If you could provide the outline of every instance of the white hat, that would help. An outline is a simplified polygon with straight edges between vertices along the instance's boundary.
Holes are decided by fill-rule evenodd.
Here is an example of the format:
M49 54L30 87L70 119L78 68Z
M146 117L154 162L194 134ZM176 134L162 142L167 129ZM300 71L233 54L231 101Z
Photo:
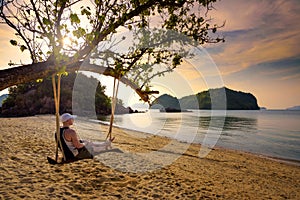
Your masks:
M68 113L65 113L61 115L61 121L64 122L69 121L67 120L72 119L76 118L76 115L72 115Z

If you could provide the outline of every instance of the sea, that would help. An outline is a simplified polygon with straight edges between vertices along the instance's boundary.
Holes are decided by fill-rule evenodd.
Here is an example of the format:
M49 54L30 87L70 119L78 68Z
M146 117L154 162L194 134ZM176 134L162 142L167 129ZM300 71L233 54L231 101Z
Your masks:
M193 143L197 143L211 147L217 147L242 151L281 160L289 161L300 164L300 111L292 110L251 110L247 111L243 110L230 110L225 111L217 110L189 110L189 112L168 113L153 109L139 113L115 115L114 121L114 125L125 129L141 131L145 133L168 137L184 142ZM102 119L102 123L109 123L109 117Z

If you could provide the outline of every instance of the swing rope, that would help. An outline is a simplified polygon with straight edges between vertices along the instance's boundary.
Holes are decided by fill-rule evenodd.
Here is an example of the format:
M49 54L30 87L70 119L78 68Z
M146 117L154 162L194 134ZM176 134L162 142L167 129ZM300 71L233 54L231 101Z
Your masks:
M53 74L52 77L52 84L54 96L55 108L56 114L55 112L56 120L56 139L57 137L56 144L56 150L55 157L56 163L58 160L58 149L60 145L61 149L62 149L62 144L60 138L60 128L59 113L60 97L61 79L61 74L59 74L57 79L57 83L56 85L56 80L55 76L57 75ZM62 151L63 159L66 160L66 158L63 151Z
M109 140L112 140L112 129L114 118L115 111L116 105L117 97L119 86L119 78L114 78L113 93L111 108L111 112L110 123L109 129L106 139L106 141L109 137Z

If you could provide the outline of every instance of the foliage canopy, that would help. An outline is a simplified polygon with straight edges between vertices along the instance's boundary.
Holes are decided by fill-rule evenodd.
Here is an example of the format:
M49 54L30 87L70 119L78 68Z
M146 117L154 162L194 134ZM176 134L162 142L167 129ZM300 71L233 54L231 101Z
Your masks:
M225 41L215 33L220 26L211 24L211 20L208 16L208 12L212 9L212 4L217 0L107 0L101 1L97 0L91 1L69 0L51 0L47 1L37 0L18 1L14 0L1 1L0 10L0 19L15 31L16 37L10 40L11 45L19 47L21 51L28 51L31 57L32 63L5 70L0 70L0 89L4 89L13 85L23 83L50 76L55 73L79 70L82 65L86 66L85 70L92 71L117 78L132 87L144 101L149 101L148 95L151 94L149 84L152 78L171 71L179 65L187 54L182 48L176 49L169 49L175 40L184 46L187 42L172 35L173 31L192 39L194 45L202 45L206 43L215 43ZM111 49L126 38L117 39L113 36L123 31L131 31L138 41L125 52L115 52ZM110 41L109 48L99 48L104 41ZM92 62L97 58L98 62Z

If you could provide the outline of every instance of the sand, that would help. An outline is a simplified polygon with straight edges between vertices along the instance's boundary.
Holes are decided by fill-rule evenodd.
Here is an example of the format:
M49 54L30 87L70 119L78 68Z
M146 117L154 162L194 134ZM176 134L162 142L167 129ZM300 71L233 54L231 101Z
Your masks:
M0 199L19 199L23 198L30 199L300 199L300 166L273 160L243 152L214 148L204 159L198 156L200 145L190 145L186 151L180 152L180 145L186 148L185 144L176 142L169 139L156 136L151 136L140 133L114 128L112 133L116 138L113 144L114 148L120 148L124 153L110 152L105 152L92 159L79 161L62 165L49 165L46 159L47 156L55 156L55 144L53 136L55 129L55 117L47 115L21 118L0 118L0 139L1 143L0 166ZM104 138L108 128L101 125L101 131L94 129L98 126L83 121L78 126L78 131L86 131L85 138L94 139L94 131L101 132L99 138ZM165 148L167 146L176 148Z

